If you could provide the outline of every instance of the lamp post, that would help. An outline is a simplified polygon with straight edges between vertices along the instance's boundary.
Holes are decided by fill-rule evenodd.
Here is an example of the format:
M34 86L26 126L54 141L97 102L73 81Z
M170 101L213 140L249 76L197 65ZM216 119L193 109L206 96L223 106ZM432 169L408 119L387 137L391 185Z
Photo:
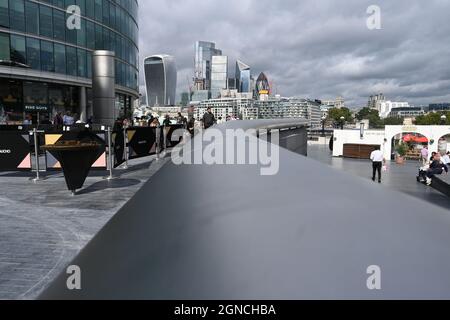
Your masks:
M325 137L325 128L327 117L323 116L322 119L322 137Z
M447 116L446 115L442 115L441 118L441 125L445 125L447 121Z
M345 118L343 115L340 119L341 121L341 130L344 130Z

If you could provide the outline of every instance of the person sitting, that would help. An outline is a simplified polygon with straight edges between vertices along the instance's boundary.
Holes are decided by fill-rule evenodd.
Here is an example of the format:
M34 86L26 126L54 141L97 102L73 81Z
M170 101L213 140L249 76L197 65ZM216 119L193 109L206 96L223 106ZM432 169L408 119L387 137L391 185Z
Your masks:
M435 154L434 159L431 163L430 166L426 173L426 183L429 187L431 185L433 177L436 175L442 175L444 171L448 174L449 170L446 164L444 164L441 160L441 155L438 153Z

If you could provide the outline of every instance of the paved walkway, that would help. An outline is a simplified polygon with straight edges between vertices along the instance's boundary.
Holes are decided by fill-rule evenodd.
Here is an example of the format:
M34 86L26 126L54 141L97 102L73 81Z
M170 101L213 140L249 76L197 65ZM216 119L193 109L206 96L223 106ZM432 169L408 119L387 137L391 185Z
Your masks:
M35 184L29 181L31 174L4 173L0 174L0 299L34 299L62 271L79 252L114 215L168 159L156 161L154 157L131 161L129 169L114 171L119 179L110 181L103 180L106 172L93 172L87 180L84 189L76 196L71 196L65 185L63 176L60 172L49 176L47 180Z
M416 178L419 168L419 162L413 161L409 161L404 165L398 165L392 162L388 167L388 172L384 173L382 187L392 188L436 205L450 210L450 198L435 190L422 184L416 182ZM371 166L370 161L353 159L333 158L328 146L316 145L310 145L308 151L308 156L311 158L327 164L335 168L361 177L365 179L371 179ZM448 179L448 177L443 178Z

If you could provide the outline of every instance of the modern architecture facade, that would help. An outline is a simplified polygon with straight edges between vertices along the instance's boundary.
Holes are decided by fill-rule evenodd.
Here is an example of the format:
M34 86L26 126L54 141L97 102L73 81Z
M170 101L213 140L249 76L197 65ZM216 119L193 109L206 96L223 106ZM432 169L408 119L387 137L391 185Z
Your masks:
M200 102L196 107L195 118L199 121L210 107L217 120L220 116L223 120L228 116L244 120L269 119L300 118L307 119L311 128L316 128L321 126L322 116L321 105L318 101L314 101L307 99L295 98L271 98L267 100L256 100L252 98L250 94L233 92L230 96L223 97L218 99L211 99Z
M131 111L135 99L139 98L138 87L138 4L137 0L80 0L72 1L50 0L45 1L13 0L0 0L0 107L6 115L9 122L21 122L26 115L27 111L39 108L42 117L50 117L58 111L70 111L85 119L92 115L92 54L94 50L106 50L115 52L115 81L116 103L112 108L117 116ZM65 12L70 5L77 5L80 10L80 16ZM70 18L79 20L80 24L68 28ZM38 120L36 115L32 113L33 121Z
M400 108L405 109L410 108L410 107L409 103L405 102L382 101L378 101L376 105L376 110L378 110L381 118L385 118L389 117L392 110L395 109Z
M237 88L239 92L251 92L254 90L251 86L251 70L250 66L247 65L241 61L237 60L236 65L236 73L235 77L236 77Z
M414 118L418 116L425 115L425 110L421 107L398 107L396 108L392 108L390 113L389 115L390 117L405 118Z
M256 98L259 100L266 100L269 98L270 92L270 84L267 77L264 73L261 73L258 77L256 81L255 91L256 93Z
M211 69L211 97L214 99L220 97L221 90L228 88L228 56L213 56L211 62L212 60Z
M430 104L428 109L430 113L431 112L443 112L450 111L450 103L432 103L434 104Z
M144 59L144 69L146 89L147 101L148 105L152 107L155 106L164 106L175 105L176 99L177 73L175 58L169 55L154 55Z
M194 69L195 69L195 90L211 90L211 79L212 57L214 56L218 56L222 55L222 51L219 49L217 49L215 43L211 42L201 41L197 41L195 44Z

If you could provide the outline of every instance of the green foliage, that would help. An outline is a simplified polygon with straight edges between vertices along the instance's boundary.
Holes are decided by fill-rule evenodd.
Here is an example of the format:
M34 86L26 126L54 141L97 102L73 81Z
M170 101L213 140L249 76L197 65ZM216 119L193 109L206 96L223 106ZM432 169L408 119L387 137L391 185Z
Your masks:
M403 125L404 121L404 119L403 118L393 117L389 117L383 120L383 122L384 126L389 125Z
M409 148L407 144L400 144L395 148L397 149L395 149L398 155L402 157L406 156L407 152L408 152Z
M343 117L345 118L344 122L350 123L354 120L351 112L347 107L346 109L345 107L340 109L336 108L332 108L330 109L328 114L329 120L333 121L334 125L341 124L342 124L342 122L341 118Z
M373 128L379 129L383 128L387 125L402 125L405 119L401 118L393 117L389 117L385 119L380 118L378 110L373 109L366 107L362 109L357 113L356 118L361 121L362 120L369 120L370 122L370 127Z
M440 112L436 113L431 113L421 116L416 117L415 125L441 125L442 123L442 118L441 120L442 115L446 115L447 118L445 123L446 125L450 125L450 112Z

